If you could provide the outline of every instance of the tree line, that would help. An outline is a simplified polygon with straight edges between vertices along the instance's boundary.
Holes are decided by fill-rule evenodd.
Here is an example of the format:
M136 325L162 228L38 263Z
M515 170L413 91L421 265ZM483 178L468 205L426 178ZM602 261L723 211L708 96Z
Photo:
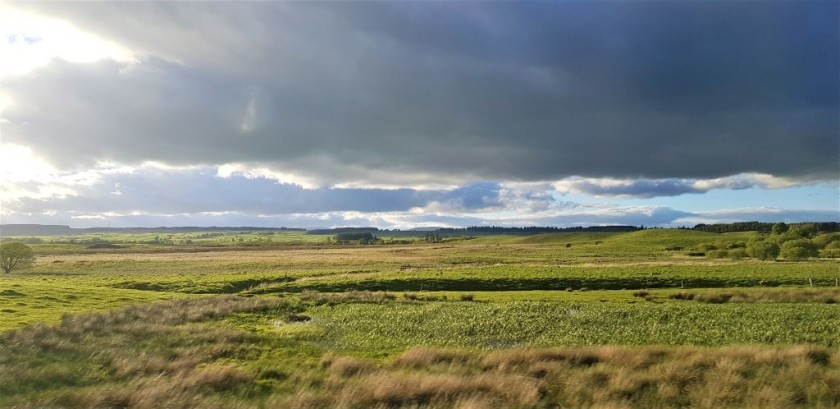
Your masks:
M754 237L745 242L730 243L726 245L715 243L705 243L699 246L708 258L730 258L737 259L749 257L761 260L775 260L779 258L786 260L797 261L817 257L836 258L840 257L840 234L835 230L821 231L820 228L832 228L829 223L802 223L789 225L784 223L776 223L771 225L768 232L760 232Z
M785 226L785 223L769 223L763 222L752 221L748 222L742 222L715 224L698 224L693 227L693 230L718 233L739 232L744 232L753 231L765 233L770 233L775 225L781 224ZM840 232L840 223L836 222L808 222L804 223L794 223L789 226L798 226L805 229L814 231L818 233L823 232Z

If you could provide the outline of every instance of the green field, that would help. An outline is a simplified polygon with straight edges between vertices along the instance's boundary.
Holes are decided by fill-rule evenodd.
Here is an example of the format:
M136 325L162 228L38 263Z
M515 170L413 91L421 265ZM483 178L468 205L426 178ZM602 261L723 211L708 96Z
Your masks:
M696 256L707 248L739 248L759 234L750 232L721 234L667 229L619 233L553 233L525 236L446 237L441 243L424 243L419 235L399 237L404 244L334 245L326 236L289 232L240 232L157 234L110 234L25 238L38 255L35 266L0 277L0 407L646 407L840 407L840 261L826 257L798 261Z

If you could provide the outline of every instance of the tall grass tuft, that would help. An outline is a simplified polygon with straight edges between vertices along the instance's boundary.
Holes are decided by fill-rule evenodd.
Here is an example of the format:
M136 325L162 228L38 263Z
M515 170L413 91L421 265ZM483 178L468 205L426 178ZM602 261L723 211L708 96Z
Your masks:
M417 347L403 353L384 366L373 368L353 359L352 366L369 368L364 371L336 371L331 376L329 393L320 396L322 400L305 407L386 408L428 407L433 408L466 407L470 408L593 407L697 407L702 408L735 407L836 407L840 402L840 352L829 348L803 345L788 347L735 347L713 348L683 347L634 347L612 346L547 349L512 349L480 352ZM339 362L335 356L330 355L329 362Z

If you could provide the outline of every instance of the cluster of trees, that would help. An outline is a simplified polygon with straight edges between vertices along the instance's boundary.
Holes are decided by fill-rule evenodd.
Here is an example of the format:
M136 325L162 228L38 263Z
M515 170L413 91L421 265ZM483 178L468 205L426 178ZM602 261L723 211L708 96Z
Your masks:
M427 232L424 237L424 241L428 243L439 243L444 241L444 236L438 233L434 232Z
M339 244L344 244L354 242L361 244L374 244L379 240L373 233L369 232L346 232L342 233L338 233L335 238L336 242Z
M822 232L818 223L808 223L789 225L782 223L775 223L768 228L769 234L758 235L745 243L732 243L722 248L713 244L703 244L701 249L706 251L707 256L717 258L741 258L750 257L762 260L774 260L778 258L795 261L816 257L840 258L840 233L832 232Z
M776 225L783 225L788 226L784 223L768 223L753 221L751 222L742 222L719 224L699 224L694 226L693 230L717 233L740 232L753 231L769 233ZM810 231L823 232L840 232L840 223L834 222L813 222L811 223L801 223L790 225Z

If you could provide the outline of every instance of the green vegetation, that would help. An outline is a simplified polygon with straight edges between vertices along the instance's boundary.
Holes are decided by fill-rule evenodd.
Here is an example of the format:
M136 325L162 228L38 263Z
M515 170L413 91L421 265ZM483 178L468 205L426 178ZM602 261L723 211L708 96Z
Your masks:
M750 240L746 248L747 252L750 256L760 260L772 260L779 256L780 250L779 246L775 243L755 238Z
M785 259L792 260L805 260L809 258L818 256L818 248L808 240L801 239L797 239L784 242L781 247L780 252L780 256Z
M0 244L0 268L7 274L16 269L24 269L30 267L34 262L35 256L31 248L25 244L17 242L8 242Z
M838 233L812 232L794 225L783 231L717 233L692 230L644 230L628 232L551 232L532 235L434 236L383 237L367 245L337 245L331 236L290 231L178 232L156 244L149 233L27 238L37 258L29 270L14 270L0 277L0 354L0 407L299 407L303 408L434 407L840 407L840 263L830 255L838 245ZM693 253L725 252L725 258L696 257ZM784 248L808 250L804 256L783 252Z
M819 304L800 305L743 303L719 305L700 304L654 303L632 304L538 302L481 303L445 302L385 304L349 304L318 308L313 311L314 323L323 328L338 350L359 351L375 354L385 351L398 351L418 345L426 346L486 349L520 347L548 347L560 345L677 345L790 344L804 343L831 346L840 345L840 331L824 331L840 323L840 309L833 305Z
M755 235L746 242L728 242L704 243L698 246L709 258L724 258L741 259L749 256L761 260L774 260L780 257L785 260L792 261L801 261L822 256L826 258L837 258L840 254L837 250L840 246L840 233L819 233L814 224L797 225L790 227L780 222L773 226L772 235Z

